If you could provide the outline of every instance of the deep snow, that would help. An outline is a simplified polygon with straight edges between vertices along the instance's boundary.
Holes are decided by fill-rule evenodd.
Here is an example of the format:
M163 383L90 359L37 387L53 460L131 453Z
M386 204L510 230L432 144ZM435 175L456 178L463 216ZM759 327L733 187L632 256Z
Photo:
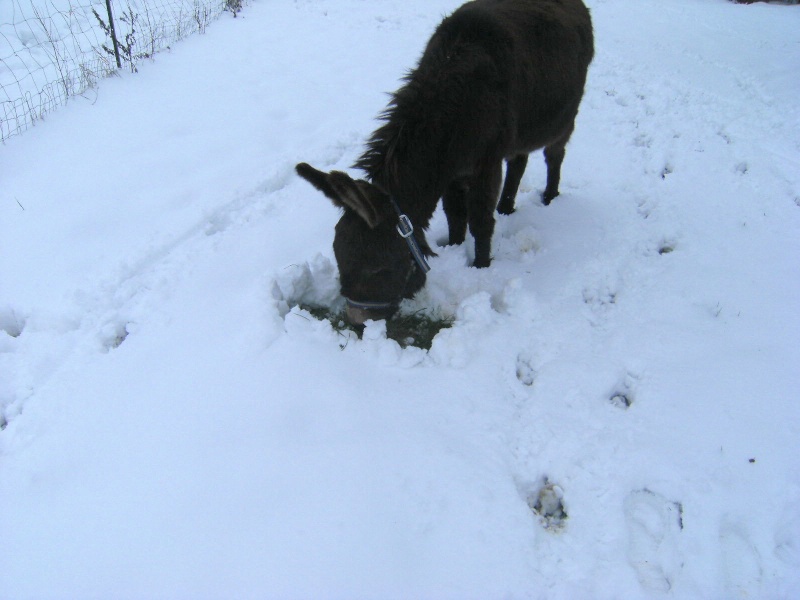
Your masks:
M383 322L369 326L362 340L343 336L296 305L337 302L336 273L330 246L338 211L292 172L296 161L342 170L352 163L401 74L415 62L434 26L459 0L275 0L255 2L237 19L224 18L132 75L106 80L93 98L76 100L0 150L0 406L6 425L0 433L0 598L800 598L800 159L799 116L800 9L773 5L738 6L724 0L592 0L598 51L563 170L562 195L546 208L537 202L545 174L540 155L531 159L514 216L499 217L491 269L468 269L470 246L438 249L426 288L404 308L433 310L456 319L427 352L387 341ZM530 509L543 499L567 517L546 519ZM428 237L443 240L447 226L438 212Z

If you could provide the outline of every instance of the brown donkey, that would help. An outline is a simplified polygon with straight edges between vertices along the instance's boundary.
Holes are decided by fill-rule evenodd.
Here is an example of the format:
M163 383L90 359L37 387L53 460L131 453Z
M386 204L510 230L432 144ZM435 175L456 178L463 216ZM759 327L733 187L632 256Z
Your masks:
M558 195L561 166L583 93L589 64L593 57L593 31L589 12L581 0L476 0L464 4L438 26L416 67L406 77L381 118L385 123L374 132L363 155L354 166L364 171L367 179L355 180L341 171L325 173L301 162L296 171L345 211L335 228L334 250L340 274L341 293L347 300L347 318L354 324L392 316L402 298L410 298L424 285L428 268L426 257L434 255L423 234L441 197L448 223L450 244L463 244L468 227L475 241L475 267L490 266L495 207L501 214L513 213L516 193L530 153L544 147L548 178L542 198L545 205ZM508 164L501 193L503 160Z

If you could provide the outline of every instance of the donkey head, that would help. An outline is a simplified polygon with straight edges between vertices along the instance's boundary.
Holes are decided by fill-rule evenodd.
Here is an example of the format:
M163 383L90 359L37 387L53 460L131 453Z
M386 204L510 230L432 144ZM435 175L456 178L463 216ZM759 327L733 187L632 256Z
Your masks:
M398 216L393 209L391 197L375 185L363 180L354 180L344 172L334 171L327 173L317 170L304 162L296 166L297 173L328 197L337 206L345 210L336 226L333 247L340 275L341 294L347 301L347 320L359 326L369 319L377 320L392 317L402 298L411 298L426 282L425 272L419 267L404 239L397 230ZM419 241L423 255L434 255L422 236Z

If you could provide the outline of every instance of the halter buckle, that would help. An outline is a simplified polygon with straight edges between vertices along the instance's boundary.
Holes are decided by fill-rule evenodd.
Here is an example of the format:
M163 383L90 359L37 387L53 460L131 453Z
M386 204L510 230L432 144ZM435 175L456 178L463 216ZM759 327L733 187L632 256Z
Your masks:
M404 214L399 214L399 221L397 225L397 230L402 238L407 239L414 234L414 230L413 225L411 221L408 216Z

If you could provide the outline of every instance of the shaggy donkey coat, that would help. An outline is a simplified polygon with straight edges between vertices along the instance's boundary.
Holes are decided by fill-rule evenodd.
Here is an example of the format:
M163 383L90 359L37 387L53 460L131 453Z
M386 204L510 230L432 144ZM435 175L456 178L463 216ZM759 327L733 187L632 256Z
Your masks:
M425 274L396 229L399 212L406 214L416 228L416 237L424 255L434 255L423 235L440 198L447 218L450 244L462 244L468 229L475 241L475 267L490 266L495 207L502 214L512 214L519 184L532 151L544 148L548 177L542 199L545 205L558 195L561 165L584 89L588 67L593 57L593 31L589 13L581 0L472 0L441 22L428 44L417 67L409 73L382 116L384 124L375 131L354 167L365 172L365 179L354 180L344 172L325 173L301 162L296 171L345 211L335 229L334 250L339 268L342 295L348 299L348 318L355 323L390 316L402 298L413 296L425 283ZM504 159L508 165L501 192Z

